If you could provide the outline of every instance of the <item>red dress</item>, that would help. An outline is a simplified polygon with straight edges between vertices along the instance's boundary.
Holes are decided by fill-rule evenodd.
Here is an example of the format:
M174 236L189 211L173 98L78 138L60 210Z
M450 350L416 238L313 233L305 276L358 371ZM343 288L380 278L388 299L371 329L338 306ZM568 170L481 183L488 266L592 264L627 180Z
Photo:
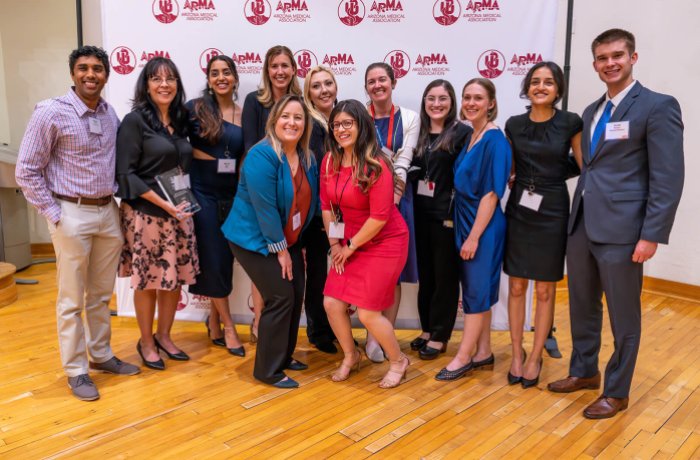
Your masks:
M331 202L336 210L340 208L345 226L345 238L349 239L359 231L369 217L387 222L374 238L357 249L346 261L344 273L339 274L331 267L323 294L367 310L385 310L394 304L394 288L407 259L408 237L408 228L393 201L394 184L392 175L386 164L382 161L382 172L378 180L365 195L353 180L351 167L341 167L337 174L334 170L328 153L321 164L320 194L322 210L331 211Z

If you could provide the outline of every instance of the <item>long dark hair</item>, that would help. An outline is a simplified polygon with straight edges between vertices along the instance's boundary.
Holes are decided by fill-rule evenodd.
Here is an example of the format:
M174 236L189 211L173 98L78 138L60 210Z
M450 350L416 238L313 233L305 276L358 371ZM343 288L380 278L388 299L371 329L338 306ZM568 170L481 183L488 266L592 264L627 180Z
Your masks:
M231 72L235 80L234 87L234 100L237 100L237 89L239 82L239 78L234 61L230 57L223 55L216 55L209 60L206 70L207 80L206 88L202 91L201 98L195 101L193 115L199 122L201 129L200 136L205 139L211 144L216 144L219 140L223 132L223 122L217 98L209 86L208 81L213 63L217 61L221 61L225 63Z
M179 136L185 137L187 134L186 128L187 122L187 111L185 107L185 93L178 69L172 60L164 57L155 57L146 63L137 80L135 92L132 102L132 110L140 112L148 126L155 130L161 129L164 127L158 115L159 111L157 107L150 97L148 90L148 82L151 77L157 75L160 70L164 69L168 75L176 78L177 88L176 96L169 106L168 111L170 118L170 125Z
M339 102L332 111L329 118L328 126L332 136L327 137L327 147L331 154L333 174L339 171L343 154L343 150L335 139L335 133L332 128L335 119L339 114L344 113L352 117L357 127L358 134L353 153L353 177L363 193L367 193L370 187L377 182L382 171L380 160L384 160L393 177L393 169L391 161L380 149L377 142L375 125L365 106L359 101L352 99ZM321 172L325 171L326 166L321 164Z
M443 129L436 140L435 150L442 150L449 151L452 147L456 131L457 103L454 89L450 82L442 79L436 79L429 83L425 89L422 98L420 114L420 131L415 156L420 157L423 155L430 144L430 133L431 121L426 110L426 97L430 90L436 87L441 87L445 89L449 96L451 105L444 123Z
M521 84L520 98L524 99L528 99L528 93L534 73L539 69L545 67L551 71L553 79L557 87L557 95L552 103L553 108L562 99L563 95L566 91L566 83L562 69L555 63L551 61L541 61L530 68L523 80ZM526 108L531 109L530 104Z

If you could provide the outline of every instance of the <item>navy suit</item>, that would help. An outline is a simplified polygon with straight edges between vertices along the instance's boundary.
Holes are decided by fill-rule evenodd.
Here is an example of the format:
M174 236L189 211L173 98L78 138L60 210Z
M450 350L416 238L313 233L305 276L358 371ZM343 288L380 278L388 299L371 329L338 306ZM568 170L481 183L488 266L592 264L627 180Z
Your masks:
M598 107L606 101L604 96L586 108L582 116L584 125L582 138L583 166L574 196L568 228L567 263L573 348L569 375L577 377L591 377L598 373L598 355L601 343L602 313L602 294L605 293L615 345L614 351L606 367L603 395L616 398L628 398L640 342L641 328L641 296L643 264L632 262L632 255L639 239L667 244L681 194L684 176L683 127L680 107L675 98L648 90L637 81L613 112L610 122L629 121L629 135L627 139L605 139L605 134L598 143L594 155L589 154L594 115Z

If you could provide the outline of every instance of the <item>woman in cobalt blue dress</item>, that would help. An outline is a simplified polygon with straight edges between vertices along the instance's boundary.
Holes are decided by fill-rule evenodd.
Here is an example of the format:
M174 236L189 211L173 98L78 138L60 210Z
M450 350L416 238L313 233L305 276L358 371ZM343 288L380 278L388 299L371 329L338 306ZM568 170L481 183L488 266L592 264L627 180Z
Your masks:
M230 353L236 356L245 356L245 350L239 339L230 313L228 297L232 291L233 257L220 227L227 215L237 190L239 165L243 152L243 139L241 125L241 109L234 101L239 81L235 65L232 59L222 54L211 59L207 66L207 87L200 98L188 102L189 118L188 128L190 141L193 148L193 159L190 173L193 192L202 209L193 216L200 260L201 272L189 289L190 293L210 297L212 306L211 313L207 321L207 328L213 344L227 348ZM220 322L224 325L223 335L220 327Z
M480 367L493 367L494 361L490 341L491 306L498 301L498 293L505 241L506 221L499 202L505 191L511 168L511 148L504 135L493 122L497 115L496 91L492 81L478 77L467 82L462 93L462 113L472 124L474 132L468 146L462 150L455 163L455 231L456 245L462 259L460 270L464 319L464 328L459 350L451 362L436 375L437 380L455 380Z

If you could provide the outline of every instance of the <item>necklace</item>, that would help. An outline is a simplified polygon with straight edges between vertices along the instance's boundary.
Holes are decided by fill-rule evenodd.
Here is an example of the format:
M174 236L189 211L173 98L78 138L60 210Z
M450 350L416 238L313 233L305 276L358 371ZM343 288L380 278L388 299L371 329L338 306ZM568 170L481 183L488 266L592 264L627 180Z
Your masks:
M479 130L475 136L472 136L472 139L468 147L468 150L471 150L474 145L478 142L479 138L482 134L487 126L488 126L490 122L486 121L488 122Z

